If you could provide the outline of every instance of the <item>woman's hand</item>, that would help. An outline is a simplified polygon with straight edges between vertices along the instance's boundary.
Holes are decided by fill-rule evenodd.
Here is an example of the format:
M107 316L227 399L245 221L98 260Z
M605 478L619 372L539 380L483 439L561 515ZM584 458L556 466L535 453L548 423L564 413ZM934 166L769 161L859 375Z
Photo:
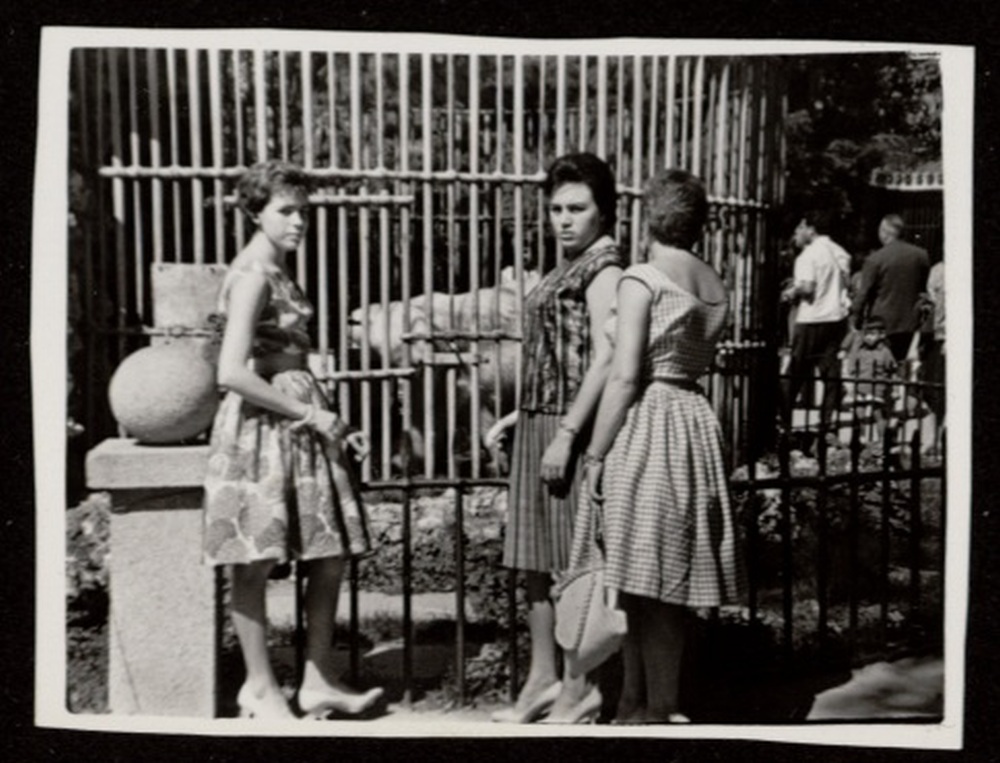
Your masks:
M361 462L369 455L371 449L369 437L363 430L353 430L346 434L344 441L348 447L352 450L356 461Z
M303 418L295 421L290 425L291 431L296 432L308 427L317 433L328 445L339 447L348 431L347 426L338 414L329 410L315 406L311 406Z
M584 483L586 487L587 494L592 502L601 503L604 499L602 487L603 467L603 461L594 459L584 459L584 465L585 469L584 474Z
M564 481L567 469L572 453L573 439L567 432L560 431L546 449L543 455L541 465L541 480L550 485L558 485Z
M508 414L494 423L485 434L483 438L483 445L489 450L494 450L500 447L505 439L507 430L516 424L518 417L517 410Z

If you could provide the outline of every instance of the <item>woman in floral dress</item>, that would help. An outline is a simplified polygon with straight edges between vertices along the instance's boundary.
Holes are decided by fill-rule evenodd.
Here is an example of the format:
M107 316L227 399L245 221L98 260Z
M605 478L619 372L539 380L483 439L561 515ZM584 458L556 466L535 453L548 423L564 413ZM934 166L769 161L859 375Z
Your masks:
M349 434L345 422L331 409L305 363L310 343L306 327L314 309L288 274L286 258L304 241L308 222L308 179L299 167L276 160L252 166L238 182L238 203L257 229L229 267L217 305L225 323L218 365L218 383L226 392L213 426L205 488L204 556L208 564L232 566L232 618L246 666L246 678L237 696L242 715L271 719L296 718L280 688L267 653L265 586L275 564L298 559L308 579L304 605L308 630L304 670L296 699L300 714L319 718L333 711L350 714L362 713L378 701L383 690L355 691L339 682L333 663L332 643L337 602L345 561L371 550L363 508L346 477L342 449L346 443L361 457L367 452L367 440L359 433Z

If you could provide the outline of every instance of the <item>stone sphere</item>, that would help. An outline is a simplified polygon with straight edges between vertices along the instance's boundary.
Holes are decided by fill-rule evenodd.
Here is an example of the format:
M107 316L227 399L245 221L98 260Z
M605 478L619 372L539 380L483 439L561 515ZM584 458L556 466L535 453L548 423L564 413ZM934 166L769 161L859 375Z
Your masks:
M174 343L146 347L127 356L113 374L109 387L109 401L113 415L126 432L140 442L152 444L176 443L198 436L211 425L219 403L215 367L190 345Z

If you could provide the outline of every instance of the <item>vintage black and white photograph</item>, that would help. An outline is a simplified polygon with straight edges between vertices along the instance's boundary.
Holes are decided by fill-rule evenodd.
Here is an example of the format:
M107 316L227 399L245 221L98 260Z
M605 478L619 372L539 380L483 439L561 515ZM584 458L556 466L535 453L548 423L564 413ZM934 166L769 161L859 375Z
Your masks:
M393 33L54 28L42 31L39 141L32 287L38 523L40 567L36 723L57 728L234 735L721 738L948 749L962 746L970 502L973 56L970 48L928 44L646 39L534 40Z

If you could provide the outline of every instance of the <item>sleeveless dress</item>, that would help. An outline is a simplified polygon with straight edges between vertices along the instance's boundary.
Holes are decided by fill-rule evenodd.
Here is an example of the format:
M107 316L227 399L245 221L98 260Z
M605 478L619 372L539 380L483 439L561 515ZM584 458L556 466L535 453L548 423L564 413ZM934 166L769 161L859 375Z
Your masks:
M727 317L728 302L706 303L682 289L655 266L645 263L629 267L621 277L637 279L648 287L653 295L647 348L642 370L644 385L628 411L626 420L606 456L603 477L603 531L606 559L605 583L611 588L669 603L697 607L713 607L739 598L743 588L743 571L730 501L720 425L697 380L708 370Z
M583 493L581 457L590 437L586 429L577 436L564 487L560 490L551 488L539 478L542 455L559 431L559 422L574 399L590 362L591 341L585 291L597 274L606 267L623 265L617 243L603 235L579 256L564 261L544 277L525 297L525 330L522 348L522 372L518 421L515 427L503 559L503 565L516 569L556 574L566 568L569 559L575 510Z
M363 555L371 550L369 527L363 504L352 496L338 496L322 439L308 427L294 432L289 429L292 419L246 401L238 393L227 392L215 417L211 434L204 504L204 560L209 565L243 564L263 560L285 561ZM285 272L256 263L227 271L219 297L218 311L225 318L231 286L249 271L264 274L268 284L268 299L255 329L253 357L285 353L304 356L310 348L306 326L313 314L313 307ZM295 369L278 372L268 380L276 389L298 400L328 409L328 403L310 371Z

